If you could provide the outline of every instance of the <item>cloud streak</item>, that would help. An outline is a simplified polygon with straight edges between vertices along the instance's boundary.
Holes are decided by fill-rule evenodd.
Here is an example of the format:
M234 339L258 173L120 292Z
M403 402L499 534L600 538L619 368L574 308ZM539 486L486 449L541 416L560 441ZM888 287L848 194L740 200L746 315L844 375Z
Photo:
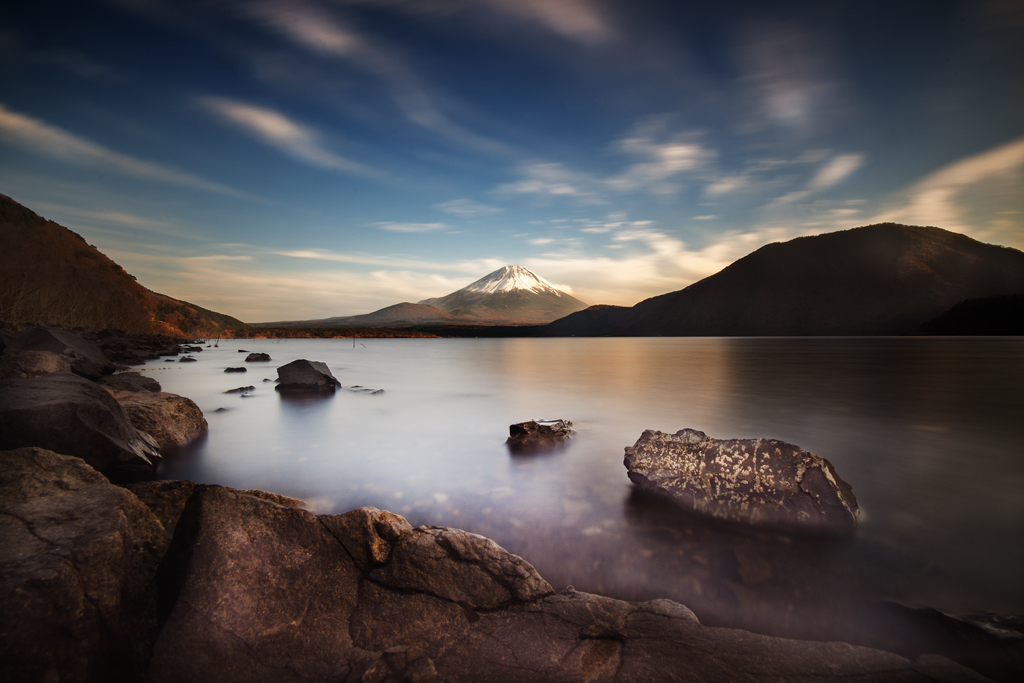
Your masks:
M120 153L41 121L12 111L0 103L0 141L26 150L32 153L79 165L100 168L135 177L237 197L248 196L239 191L196 175Z
M279 112L230 99L215 97L199 98L199 104L205 109L215 114L223 121L236 127L245 133L299 161L318 168L371 177L382 177L382 172L334 153L327 149L322 142L320 133L310 127L298 124Z

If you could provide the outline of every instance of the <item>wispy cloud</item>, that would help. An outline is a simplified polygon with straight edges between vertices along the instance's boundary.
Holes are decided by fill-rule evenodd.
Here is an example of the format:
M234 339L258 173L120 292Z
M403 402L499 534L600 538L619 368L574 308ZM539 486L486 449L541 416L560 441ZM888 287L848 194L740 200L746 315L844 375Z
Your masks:
M604 201L599 195L601 181L589 175L571 170L561 163L537 162L521 166L519 172L524 177L520 180L500 185L495 191L499 193L530 194L555 197L572 197L588 203L600 203Z
M773 208L799 201L817 193L837 185L857 170L864 163L864 154L846 154L837 156L822 166L815 175L807 184L804 189L790 192L773 200L767 206Z
M504 209L483 204L470 199L455 199L436 204L432 207L444 212L465 218L469 218L495 214L500 212Z
M444 223L418 223L396 222L379 222L374 225L380 229L389 231L405 233L425 233L438 231L448 229L450 226Z
M1024 193L1024 136L997 148L954 162L930 174L912 185L899 205L882 212L874 219L880 221L895 221L936 226L983 236L989 232L984 223L967 220L968 207L960 200L963 193L981 191L1003 196L989 196L987 202L973 202L975 206L987 206L990 220L1000 220L995 214L1014 204L1019 208L1020 198ZM1004 226L1013 232L1005 236L1019 245L1022 241L1019 222L1013 222Z
M313 128L299 124L279 112L246 103L219 97L205 97L198 100L202 107L251 136L300 161L318 168L372 177L380 177L382 172L334 153L323 144L321 134Z
M551 31L571 40L590 45L603 44L614 38L616 33L611 24L605 17L596 3L589 0L486 0L487 4L508 14L537 23Z
M40 155L79 165L101 168L136 177L238 197L246 196L242 192L196 175L120 153L41 121L12 111L0 103L0 141Z
M452 121L439 107L420 78L394 51L388 49L379 41L372 40L341 21L337 15L299 0L265 0L237 6L243 14L316 55L344 60L380 80L397 106L410 121L456 143L489 153L506 155L511 153L511 148L504 143L475 133Z

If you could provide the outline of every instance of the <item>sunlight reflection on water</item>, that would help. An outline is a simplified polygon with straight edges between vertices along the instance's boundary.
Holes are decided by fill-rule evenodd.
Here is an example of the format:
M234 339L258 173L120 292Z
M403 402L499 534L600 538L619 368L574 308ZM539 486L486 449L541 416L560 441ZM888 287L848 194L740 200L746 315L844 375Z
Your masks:
M223 340L190 364L149 363L144 370L170 391L195 399L211 423L208 436L166 458L160 476L274 491L307 500L317 512L339 512L368 504L402 513L414 524L452 525L488 536L532 562L551 583L634 600L668 596L692 607L704 623L738 626L769 633L885 645L878 605L881 597L960 610L1024 611L1024 454L1024 345L1019 338L744 339L646 338L636 339L370 339L355 349L346 340ZM864 517L857 539L832 543L753 534L706 525L633 493L622 463L623 450L648 428L674 432L688 426L718 438L770 437L789 441L830 460L858 497ZM533 418L570 418L579 432L567 449L533 456L512 456L503 444L509 424ZM274 392L275 368L299 357L326 362L345 388L328 397L287 397ZM247 363L247 374L223 374L224 367L242 365L237 348L270 353L270 363ZM249 398L222 391L250 383L257 388ZM350 385L385 390L381 394L352 393Z

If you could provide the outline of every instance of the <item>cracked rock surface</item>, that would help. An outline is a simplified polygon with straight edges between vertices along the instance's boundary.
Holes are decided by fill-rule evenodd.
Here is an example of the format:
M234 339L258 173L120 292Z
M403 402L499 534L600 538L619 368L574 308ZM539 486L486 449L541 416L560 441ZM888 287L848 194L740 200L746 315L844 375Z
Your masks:
M157 631L155 574L168 541L154 514L129 492L116 486L79 458L61 455L39 448L23 448L0 453L0 662L0 681L137 681L144 672Z
M688 608L668 600L631 603L573 591L555 592L530 564L482 537L457 530L427 526L412 528L404 518L375 508L362 508L340 515L316 516L306 511L222 487L194 485L182 509L159 575L161 630L147 676L147 681L276 681L770 681L798 679L880 681L985 680L941 657L923 657L913 662L893 654L844 644L790 640L701 625ZM167 486L166 493L180 502L183 489ZM161 494L149 489L146 502L154 504Z
M850 486L837 475L830 462L794 445L771 439L746 439L716 440L697 430L683 429L673 435L647 429L633 447L626 447L624 462L630 479L641 488L666 497L686 509L708 517L755 527L789 532L832 535L847 535L855 529L859 518L859 508Z

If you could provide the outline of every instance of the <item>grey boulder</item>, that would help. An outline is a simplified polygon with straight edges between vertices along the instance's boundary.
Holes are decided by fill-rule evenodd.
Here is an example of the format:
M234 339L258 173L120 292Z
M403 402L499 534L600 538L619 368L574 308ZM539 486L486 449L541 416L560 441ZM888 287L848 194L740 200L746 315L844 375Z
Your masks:
M326 364L322 362L299 359L277 368L279 383L276 389L280 391L295 390L314 390L333 391L337 388L341 387L341 383L335 378Z
M0 453L0 595L0 681L130 681L142 679L157 632L156 571L168 541L154 514L128 491L114 485L80 459L37 448L24 448Z
M10 341L9 346L22 349L53 352L63 357L71 366L71 372L95 380L105 374L110 374L114 372L115 367L106 357L98 346L73 333L58 328L36 327L26 330L14 336Z
M624 464L632 481L641 488L668 498L685 509L715 519L761 528L788 532L831 535L847 535L855 529L859 519L859 508L850 486L837 475L830 462L794 445L771 439L716 440L697 430L683 429L673 435L647 429L633 446L625 449Z
M150 477L160 457L158 444L151 436L135 428L121 406L110 393L91 381L67 372L58 372L31 379L11 379L0 381L0 450L36 446L80 458L113 480L122 481Z

